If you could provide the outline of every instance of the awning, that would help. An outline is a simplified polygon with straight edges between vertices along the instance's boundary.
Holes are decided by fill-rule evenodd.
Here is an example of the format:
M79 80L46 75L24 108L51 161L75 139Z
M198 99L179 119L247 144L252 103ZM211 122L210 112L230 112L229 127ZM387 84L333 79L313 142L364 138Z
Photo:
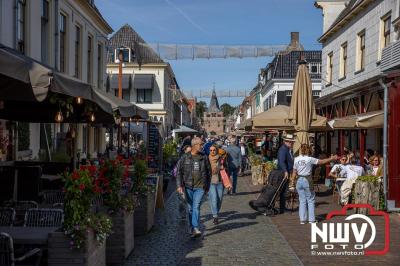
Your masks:
M180 126L179 127L179 128L173 130L173 132L178 133L198 133L198 131L183 125L182 125Z
M134 109L135 115L136 116L140 117L140 119L148 120L149 117L148 112L148 111L142 108L137 106L138 105L134 105Z
M112 89L118 89L118 76L117 74L113 74L108 76L109 80L109 88ZM131 84L131 79L132 75L128 74L122 74L122 89L129 89Z
M349 116L341 118L336 118L328 121L329 126L334 129L346 129L369 128L382 128L384 123L383 124L384 116L384 111L381 110Z
M54 110L66 109L67 104L71 101L71 97L75 98L80 97L94 105L89 107L97 117L106 121L111 121L112 117L112 109L110 104L96 95L92 86L79 80L56 71L52 68L45 65L10 48L0 44L0 101L4 107L0 109L0 118L10 120L33 122L54 122ZM77 112L73 115L69 116L69 121L84 122L84 117L83 112ZM80 109L80 106L76 106L75 109Z
M249 127L252 127L252 119L250 118L248 119L247 119L243 121L238 125L238 129L245 129Z
M97 89L93 91L101 98L111 104L111 106L113 110L114 111L118 110L121 116L121 117L125 118L132 117L135 115L135 106L129 102L128 102L113 95L104 91Z
M288 119L289 111L289 107L284 105L277 105L262 113L255 115L252 119L253 124L253 128L273 129L284 130L294 130L294 126ZM311 123L311 130L322 130L326 129L327 118L317 115L317 119Z
M137 89L153 89L154 85L154 74L135 74L134 79L134 88Z

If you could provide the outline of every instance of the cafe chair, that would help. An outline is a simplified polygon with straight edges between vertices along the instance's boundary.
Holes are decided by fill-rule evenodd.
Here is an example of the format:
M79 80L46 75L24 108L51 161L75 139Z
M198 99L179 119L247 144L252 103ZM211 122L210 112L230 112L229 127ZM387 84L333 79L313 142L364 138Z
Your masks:
M15 211L16 217L15 215L14 225L22 225L24 220L25 214L28 209L33 209L33 208L37 209L38 207L38 203L34 201L16 201L10 200L12 201L7 201L3 203L3 206L13 208Z
M65 193L60 190L45 190L43 191L42 192L43 200L43 204L49 205L53 205L57 203L63 203L64 201Z
M64 214L63 210L57 209L30 209L25 213L24 227L61 227L63 223L64 219Z
M14 209L9 207L0 207L0 226L12 226L14 222L16 213Z
M7 233L1 232L0 235L0 265L5 266L12 266L16 265L16 263L22 262L31 257L35 256L38 258L34 261L36 262L32 265L39 265L42 255L42 250L38 248L31 249L31 250L25 253L21 256L19 257L15 257L14 250L13 240L11 236Z

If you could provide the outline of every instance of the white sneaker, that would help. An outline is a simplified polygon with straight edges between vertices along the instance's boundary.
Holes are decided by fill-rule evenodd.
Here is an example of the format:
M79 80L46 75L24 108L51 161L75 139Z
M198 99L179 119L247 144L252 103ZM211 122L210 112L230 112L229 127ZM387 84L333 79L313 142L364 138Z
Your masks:
M192 236L196 238L197 237L201 236L201 232L198 228L194 228L193 231L193 235Z
M302 225L306 224L306 222L301 221L300 224Z
M311 224L316 223L318 222L316 221L310 221L309 223Z

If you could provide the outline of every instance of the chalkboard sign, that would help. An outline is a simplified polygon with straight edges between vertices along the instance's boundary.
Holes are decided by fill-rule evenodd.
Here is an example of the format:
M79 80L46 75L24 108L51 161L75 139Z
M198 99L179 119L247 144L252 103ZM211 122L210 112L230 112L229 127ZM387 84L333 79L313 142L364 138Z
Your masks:
M159 168L161 163L160 152L161 137L157 127L155 124L150 124L148 134L148 167L151 168Z

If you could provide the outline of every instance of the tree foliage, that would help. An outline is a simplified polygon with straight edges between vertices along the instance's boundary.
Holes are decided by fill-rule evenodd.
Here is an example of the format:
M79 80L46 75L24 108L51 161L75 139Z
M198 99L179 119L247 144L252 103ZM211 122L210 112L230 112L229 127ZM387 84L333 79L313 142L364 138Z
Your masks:
M196 113L197 117L201 119L202 120L204 115L204 111L205 113L207 109L207 105L206 102L202 101L199 101L196 105Z
M223 103L225 104L222 104L220 108L224 115L224 117L228 117L232 115L234 113L235 107L233 107L227 103Z

